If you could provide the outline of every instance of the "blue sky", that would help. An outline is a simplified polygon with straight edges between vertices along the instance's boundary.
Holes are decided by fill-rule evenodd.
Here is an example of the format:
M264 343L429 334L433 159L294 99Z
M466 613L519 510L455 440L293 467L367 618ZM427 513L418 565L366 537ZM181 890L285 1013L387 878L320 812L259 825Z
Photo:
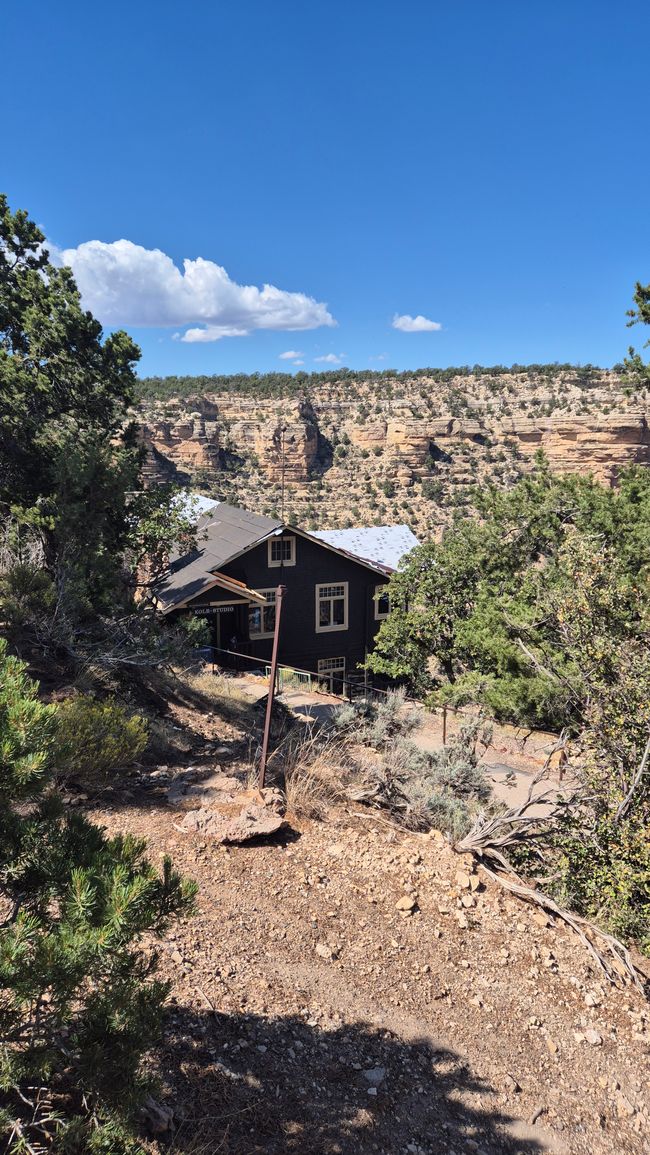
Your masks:
M621 359L631 338L641 345L644 334L624 327L635 280L650 281L650 158L645 117L650 10L647 2L600 0L315 0L110 0L4 0L0 94L5 130L0 183L14 207L26 207L75 270L87 301L108 327L123 324L143 347L142 373L199 373L330 367L339 361L354 368L568 360L609 365ZM407 322L394 329L394 317L423 317L440 329ZM278 294L240 288L274 285Z

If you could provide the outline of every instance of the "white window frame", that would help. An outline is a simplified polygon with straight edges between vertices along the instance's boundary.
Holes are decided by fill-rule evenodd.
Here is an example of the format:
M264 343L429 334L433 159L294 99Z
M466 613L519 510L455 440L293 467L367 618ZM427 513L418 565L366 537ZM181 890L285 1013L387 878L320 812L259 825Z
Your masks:
M340 676L340 681L345 682L346 672L346 660L344 656L342 657L335 657L318 659L318 675L319 681L325 682L329 685L330 693L332 690L334 676ZM331 663L337 663L333 666Z
M390 600L390 596L387 583L375 586L375 593L373 598L374 606L374 617L376 621L380 621L384 620L389 616L391 611ZM381 597L387 597L389 602L389 609L384 613L379 611L379 602Z
M315 633L321 633L347 631L348 627L349 582L341 582L331 581L316 584L315 589ZM320 625L320 603L324 600L329 600L331 604L334 600L338 600L342 596L344 600L344 620L343 624ZM342 595L329 595L322 596L320 591L334 587L340 587L344 590Z
M296 565L296 539L295 535L285 534L272 536L268 541L268 568L274 568L287 567ZM274 560L272 556L273 548L275 542L290 542L290 555L289 559L282 559Z
M274 638L274 630L268 631L263 630L265 612L266 606L251 606L249 608L249 617L248 624L249 640L253 641ZM256 590L267 599L267 605L275 608L277 591L277 587ZM251 631L251 613L256 609L260 609L260 622L262 627L260 631ZM268 595L273 594L273 599L269 602Z

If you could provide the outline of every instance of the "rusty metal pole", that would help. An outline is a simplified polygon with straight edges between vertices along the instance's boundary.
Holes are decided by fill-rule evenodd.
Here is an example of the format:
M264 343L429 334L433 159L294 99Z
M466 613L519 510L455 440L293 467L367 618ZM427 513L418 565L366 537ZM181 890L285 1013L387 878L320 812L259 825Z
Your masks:
M274 637L269 682L269 687L263 737L258 780L258 788L261 792L264 789L272 715L272 711L276 688L279 641L281 616L283 597L286 593L286 586L278 585L276 592Z

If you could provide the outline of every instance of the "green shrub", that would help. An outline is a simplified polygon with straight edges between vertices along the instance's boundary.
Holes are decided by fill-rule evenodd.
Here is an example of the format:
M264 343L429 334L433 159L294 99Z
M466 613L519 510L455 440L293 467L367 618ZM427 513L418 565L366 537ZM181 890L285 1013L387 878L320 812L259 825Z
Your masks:
M443 485L441 481L425 478L422 482L421 492L423 499L438 502L443 495L444 489Z
M635 939L643 952L650 957L650 843L648 832L646 806L646 816L635 814L618 822L611 814L601 814L587 838L579 823L569 818L553 840L557 856L554 890L561 902L589 917L594 918L614 934L626 940Z
M55 746L54 763L57 774L63 777L75 776L84 779L105 778L113 771L131 764L143 753L148 741L148 725L141 715L131 713L112 698L99 702L87 695L79 695L65 701L58 709L58 726Z
M16 563L0 577L0 602L2 609L2 617L9 627L22 627L41 617L49 617L53 612L56 601L56 591L52 580L42 567L27 563Z
M209 646L211 643L211 633L209 625L205 618L191 614L181 620L180 627L183 636L192 649L196 649Z
M50 775L52 752L56 747L56 708L39 702L36 685L26 677L24 664L6 655L6 644L0 639L0 906L12 914L0 926L0 1149L10 1155L51 1151L76 1155L145 1155L135 1138L136 1114L150 1086L142 1058L159 1037L162 1009L170 987L155 977L156 954L143 949L143 935L161 937L173 916L189 912L196 887L180 879L165 858L161 876L145 858L145 842L129 835L110 838L77 811L66 811L52 786Z

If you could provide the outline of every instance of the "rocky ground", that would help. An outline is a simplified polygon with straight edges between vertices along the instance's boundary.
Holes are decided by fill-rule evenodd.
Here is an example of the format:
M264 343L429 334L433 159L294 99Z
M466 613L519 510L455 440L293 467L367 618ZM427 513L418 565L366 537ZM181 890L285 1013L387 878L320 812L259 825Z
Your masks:
M160 1129L173 1111L173 1126L151 1142L154 1150L194 1153L428 1153L647 1155L650 1150L650 1007L636 990L609 988L572 934L495 888L437 837L407 834L368 809L338 808L321 821L293 820L274 838L230 849L179 828L183 814L168 802L168 788L189 772L180 764L149 770L88 803L92 817L111 830L147 835L153 857L169 853L180 868L199 882L198 914L170 931L163 945L162 968L173 984L162 1049L154 1060L162 1079ZM193 729L193 748L187 757L202 772L240 768L250 730L241 719L228 722L179 707L175 724Z

